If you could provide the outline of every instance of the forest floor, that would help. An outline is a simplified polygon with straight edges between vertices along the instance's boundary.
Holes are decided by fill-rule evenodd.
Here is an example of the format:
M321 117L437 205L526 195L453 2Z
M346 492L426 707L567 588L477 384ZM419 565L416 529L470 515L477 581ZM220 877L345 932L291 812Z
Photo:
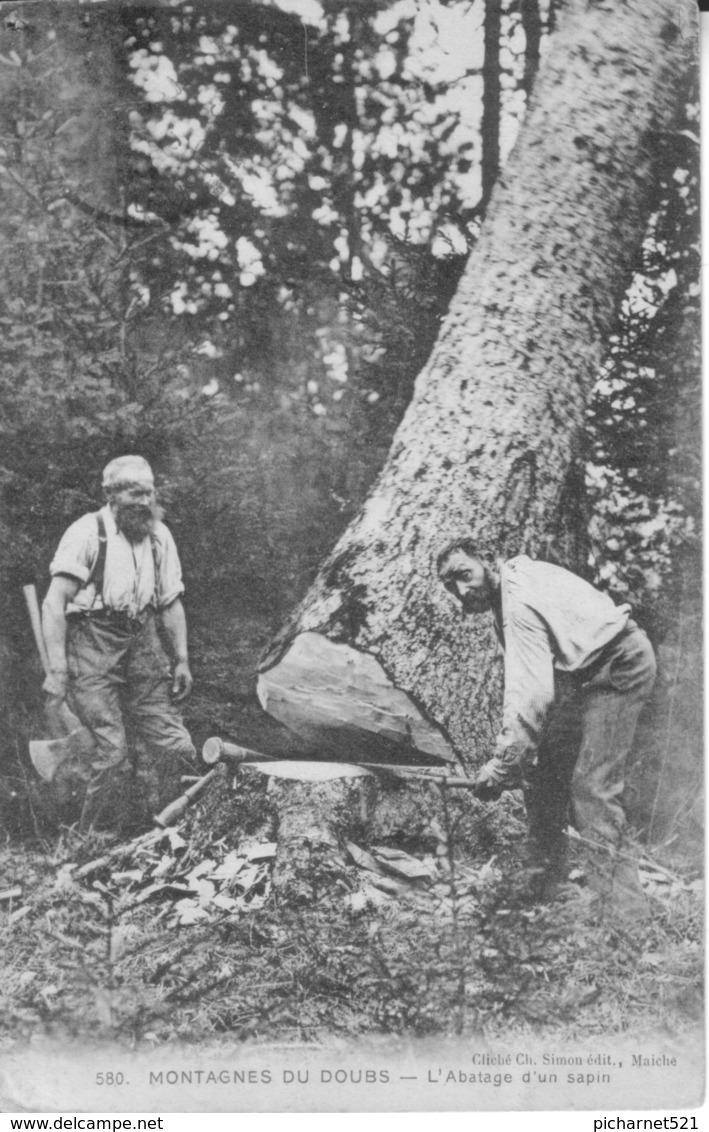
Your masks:
M171 1042L317 1042L366 1036L547 1035L572 1040L634 1032L687 1035L703 1018L702 884L696 867L680 868L669 859L643 857L642 878L654 913L648 927L627 931L589 922L587 894L578 868L550 902L536 904L525 893L517 855L523 828L521 811L511 804L503 822L492 818L487 839L470 839L462 826L444 854L433 837L392 836L375 845L347 846L331 871L323 870L318 898L309 903L288 901L270 882L277 845L264 825L236 822L228 792L190 810L178 827L117 847L95 836L83 840L72 830L30 842L8 842L0 852L0 935L5 956L0 990L0 1049L41 1037L64 1040L110 1040L134 1048ZM102 865L79 870L111 849L113 856Z

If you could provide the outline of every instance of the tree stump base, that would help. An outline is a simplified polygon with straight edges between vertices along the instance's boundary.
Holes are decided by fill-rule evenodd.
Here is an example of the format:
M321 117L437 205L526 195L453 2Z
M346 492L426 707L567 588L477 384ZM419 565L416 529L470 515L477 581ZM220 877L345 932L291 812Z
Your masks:
M342 848L347 841L369 841L371 820L377 794L377 782L373 775L354 778L341 778L321 783L301 782L294 780L270 779L267 797L276 821L278 847L273 876L273 887L290 901L312 903L327 890L341 885L348 864Z
M253 842L275 842L277 846L271 881L276 898L290 905L312 906L324 897L352 892L366 873L348 850L349 845L366 851L375 846L397 847L415 855L440 853L450 834L464 852L486 851L485 830L494 841L494 825L502 819L498 812L477 802L468 791L452 790L410 778L396 777L393 773L335 764L296 763L241 764L235 772L222 765L189 815L182 836L187 838L191 850L209 855L211 845L219 841L234 849ZM275 777L274 768L287 768L287 773L304 777Z

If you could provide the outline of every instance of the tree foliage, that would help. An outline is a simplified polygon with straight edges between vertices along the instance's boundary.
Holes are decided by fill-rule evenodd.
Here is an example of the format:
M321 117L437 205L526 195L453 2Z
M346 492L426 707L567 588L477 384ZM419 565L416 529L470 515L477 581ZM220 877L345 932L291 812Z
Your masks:
M28 645L26 618L20 599L20 583L43 579L53 547L70 519L99 504L97 481L100 468L113 455L138 449L165 467L192 439L202 412L199 393L180 361L188 346L172 341L148 317L133 266L151 231L124 223L123 205L112 181L116 157L107 143L91 158L97 133L86 129L86 104L112 105L111 44L101 45L99 27L86 43L75 10L63 17L45 10L35 12L35 22L21 27L6 26L2 36L3 138L0 169L4 203L0 232L3 252L0 263L0 373L3 527L0 567L3 624L26 656ZM108 74L82 76L78 61L93 51L102 57Z
M672 597L681 573L693 569L698 583L698 537L701 521L700 433L701 378L699 348L699 317L698 140L695 131L697 102L689 101L685 126L665 143L665 176L659 188L657 207L650 219L635 279L624 300L619 322L589 410L590 456L588 482L596 575L616 594L644 610L657 634L662 637L675 606Z

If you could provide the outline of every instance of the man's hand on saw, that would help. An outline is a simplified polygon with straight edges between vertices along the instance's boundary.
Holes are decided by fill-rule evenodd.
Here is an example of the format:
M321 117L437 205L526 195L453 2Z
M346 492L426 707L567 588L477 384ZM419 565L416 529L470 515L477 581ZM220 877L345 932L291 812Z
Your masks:
M176 662L173 669L172 684L171 692L173 701L179 702L187 698L192 688L193 683L193 679L187 660Z
M503 763L497 758L493 758L484 764L476 776L473 788L473 795L481 801L497 801L505 789L509 788L513 785L509 779L507 771Z

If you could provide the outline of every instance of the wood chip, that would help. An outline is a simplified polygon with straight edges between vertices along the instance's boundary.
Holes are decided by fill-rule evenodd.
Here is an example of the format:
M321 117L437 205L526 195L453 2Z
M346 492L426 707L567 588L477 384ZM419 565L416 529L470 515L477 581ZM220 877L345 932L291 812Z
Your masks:
M374 847L373 851L375 858L381 861L386 869L409 880L424 879L433 879L435 874L427 864L400 850L390 849L386 847Z
M269 842L251 846L245 850L250 861L258 861L271 859L276 856L277 846L277 842Z
M347 842L346 847L355 864L359 867L375 873L381 874L384 870L377 860L370 853L353 843Z
M142 904L153 896L162 893L168 892L174 895L184 896L193 892L192 888L185 885L173 883L156 883L143 890L137 897L135 901L136 905Z
M380 876L374 876L370 879L372 885L394 895L403 894L406 890L406 886L400 882L388 877Z
M247 862L247 857L235 851L230 851L214 872L210 873L210 879L214 880L229 881L241 871Z

